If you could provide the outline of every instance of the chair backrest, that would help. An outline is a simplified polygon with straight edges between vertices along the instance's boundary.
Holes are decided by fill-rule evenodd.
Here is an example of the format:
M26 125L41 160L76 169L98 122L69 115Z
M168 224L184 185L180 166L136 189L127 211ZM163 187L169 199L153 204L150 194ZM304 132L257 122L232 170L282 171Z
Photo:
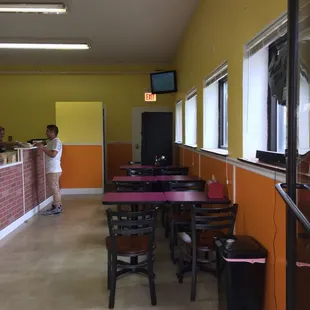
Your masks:
M143 164L140 162L130 161L129 160L128 165L132 165Z
M152 183L144 182L116 182L115 184L117 193L118 192L149 192L153 191Z
M153 176L153 169L136 169L132 168L134 169L127 169L127 175L130 176Z
M160 169L158 174L161 175L188 175L188 168L186 167L182 167L166 168L165 167Z
M197 231L203 231L207 232L210 231L222 233L229 237L233 235L234 228L238 207L237 203L229 207L211 208L192 207L192 238L193 250L196 250L197 242Z
M196 180L194 181L175 182L169 182L168 185L168 191L204 191L205 189L205 181L203 180Z
M120 212L109 209L106 212L107 214L109 233L111 241L111 252L114 253L116 252L116 236L130 236L143 235L147 236L148 242L147 248L149 253L151 253L153 249L155 234L156 222L157 208L153 208L145 211L137 212Z

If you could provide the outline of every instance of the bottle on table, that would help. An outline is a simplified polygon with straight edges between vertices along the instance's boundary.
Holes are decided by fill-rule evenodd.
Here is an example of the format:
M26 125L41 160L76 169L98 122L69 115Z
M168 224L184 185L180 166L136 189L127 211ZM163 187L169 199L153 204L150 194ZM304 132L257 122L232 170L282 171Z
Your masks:
M155 166L158 166L159 163L157 155L155 157Z

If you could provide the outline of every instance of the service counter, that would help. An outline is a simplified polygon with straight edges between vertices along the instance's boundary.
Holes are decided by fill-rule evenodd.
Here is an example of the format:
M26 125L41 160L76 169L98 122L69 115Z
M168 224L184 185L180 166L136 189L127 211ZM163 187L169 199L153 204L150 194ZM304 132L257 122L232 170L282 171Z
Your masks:
M51 199L51 193L47 187L45 175L45 167L44 154L36 148L30 148L28 149L17 149L17 160L16 162L0 165L0 240L6 236L15 229L42 209L47 206Z

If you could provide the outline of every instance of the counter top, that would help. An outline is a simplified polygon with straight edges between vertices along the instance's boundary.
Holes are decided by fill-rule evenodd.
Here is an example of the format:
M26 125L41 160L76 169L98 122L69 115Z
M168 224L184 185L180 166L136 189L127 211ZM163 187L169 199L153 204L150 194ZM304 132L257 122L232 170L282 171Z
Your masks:
M35 147L23 148L22 147L18 148L14 148L14 150L28 150L37 149L36 145Z
M0 169L4 169L10 167L22 164L22 162L20 161L18 162L10 163L2 165L0 165Z

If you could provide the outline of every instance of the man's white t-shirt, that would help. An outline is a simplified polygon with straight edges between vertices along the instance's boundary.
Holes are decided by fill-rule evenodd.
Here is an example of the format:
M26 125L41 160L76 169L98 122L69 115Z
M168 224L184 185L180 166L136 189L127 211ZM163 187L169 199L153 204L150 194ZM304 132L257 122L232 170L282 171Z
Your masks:
M53 158L45 154L45 158L46 174L51 173L60 173L62 172L61 165L62 148L62 144L60 140L57 138L52 139L54 140L48 140L46 147L47 150L54 150L58 152L56 156Z

